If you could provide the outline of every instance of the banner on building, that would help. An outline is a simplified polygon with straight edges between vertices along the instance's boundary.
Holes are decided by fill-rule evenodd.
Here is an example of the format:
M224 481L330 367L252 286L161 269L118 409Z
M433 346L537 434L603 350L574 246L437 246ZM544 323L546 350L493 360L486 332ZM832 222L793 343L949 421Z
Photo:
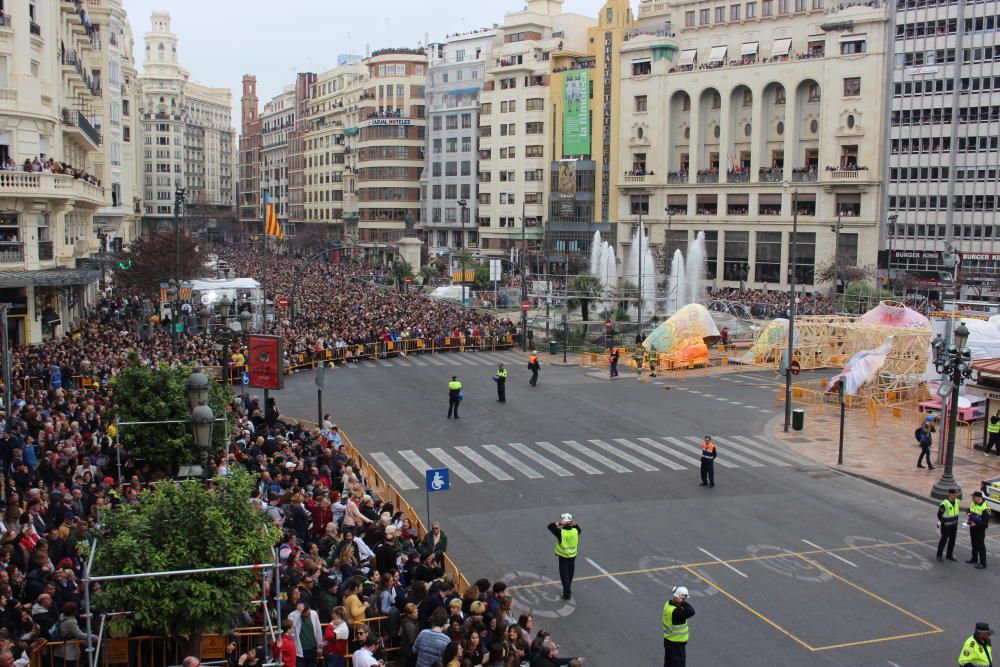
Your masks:
M572 71L568 71L564 73L563 126L563 156L582 156L591 154L591 134L589 108L590 89L589 80L589 70L583 69Z
M284 375L283 370L283 351L282 340L281 336L265 335L249 335L248 340L248 357L247 361L250 378L249 386L260 389L279 390L283 388Z
M560 160L559 165L556 188L558 196L558 209L560 217L573 217L575 213L576 185L576 160Z

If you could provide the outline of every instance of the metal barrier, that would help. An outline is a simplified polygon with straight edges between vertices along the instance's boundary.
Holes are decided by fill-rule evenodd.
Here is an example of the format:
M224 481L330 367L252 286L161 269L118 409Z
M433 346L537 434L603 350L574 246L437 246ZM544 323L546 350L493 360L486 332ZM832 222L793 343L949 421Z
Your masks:
M343 346L330 349L322 349L292 353L286 366L286 373L315 368L319 363L346 363L369 359L382 359L392 357L405 357L410 354L434 354L446 351L464 351L468 350L493 351L512 348L515 343L513 335L502 336L456 337L438 337L433 339L417 338L410 338L389 342L381 342Z

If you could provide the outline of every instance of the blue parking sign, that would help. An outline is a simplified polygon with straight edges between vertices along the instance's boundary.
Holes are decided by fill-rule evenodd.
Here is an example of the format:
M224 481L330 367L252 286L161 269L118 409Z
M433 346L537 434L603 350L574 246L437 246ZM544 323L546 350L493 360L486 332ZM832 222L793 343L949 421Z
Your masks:
M250 373L248 372L243 372L241 376L241 382L243 386L249 385L250 381Z
M438 469L429 469L425 471L426 477L426 488L427 492L445 491L450 489L449 468L440 468Z

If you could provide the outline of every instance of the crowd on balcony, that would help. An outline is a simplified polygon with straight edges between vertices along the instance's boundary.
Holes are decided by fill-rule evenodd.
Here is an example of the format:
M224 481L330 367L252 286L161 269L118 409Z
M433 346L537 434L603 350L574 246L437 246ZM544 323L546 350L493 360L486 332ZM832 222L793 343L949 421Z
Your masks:
M769 289L708 288L709 310L726 310L729 306L736 304L744 308L747 313L757 318L788 317L788 291L784 289ZM834 301L827 295L818 293L801 293L796 300L796 313L800 315L827 315L836 313ZM921 297L912 296L896 298L905 305L926 314L940 307L940 304Z
M367 117L368 119L381 118L400 118L402 109L397 109L393 110L380 108L379 110L368 113Z
M868 166L859 166L854 159L849 159L840 165L826 165L825 171L829 172L842 171L868 171Z
M651 176L655 175L653 170L648 170L644 167L635 167L624 172L624 176L629 177L647 176Z
M32 158L26 158L23 164L19 166L13 157L8 157L6 161L0 164L0 170L10 172L49 173L62 174L72 176L76 179L83 180L101 188L101 180L82 169L74 167L68 163L56 161L52 158L47 158L43 156Z

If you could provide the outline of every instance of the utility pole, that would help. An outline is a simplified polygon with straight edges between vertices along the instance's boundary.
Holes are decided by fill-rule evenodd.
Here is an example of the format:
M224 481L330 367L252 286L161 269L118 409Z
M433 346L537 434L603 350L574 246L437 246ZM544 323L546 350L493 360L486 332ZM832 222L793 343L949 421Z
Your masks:
M841 219L841 212L838 208L836 224L834 228L835 234L835 243L833 267L834 274L833 287L834 312L836 312L836 301L838 292L839 272L839 243L842 224Z
M467 208L467 202L464 198L457 201L460 208L460 249L463 250L461 261L462 273L461 277L462 281L462 304L464 308L466 304L466 274L465 245L465 215Z
M525 272L526 238L526 228L525 203L522 198L521 235L522 244L519 254L519 261L522 285L522 350L527 353L527 339L528 329L527 312L523 307L523 302L527 300L527 286Z
M9 349L8 320L8 312L14 305L10 303L0 303L0 327L2 327L0 334L2 341L0 352L3 358L3 379L4 391L3 395L4 405L4 409L7 413L9 422L11 411L11 403L12 399L11 384L11 355Z
M642 311L643 281L643 269L642 265L643 257L644 232L642 222L641 203L638 211L637 248L635 249L638 254L638 284L637 331L640 336L642 332L642 319L643 315Z
M792 370L796 300L797 237L797 204L798 188L792 188L792 213L793 220L791 244L791 255L789 259L790 272L789 277L789 319L787 349L785 364L785 409L783 431L788 432L790 427L792 411ZM783 183L784 188L789 188L788 180Z

